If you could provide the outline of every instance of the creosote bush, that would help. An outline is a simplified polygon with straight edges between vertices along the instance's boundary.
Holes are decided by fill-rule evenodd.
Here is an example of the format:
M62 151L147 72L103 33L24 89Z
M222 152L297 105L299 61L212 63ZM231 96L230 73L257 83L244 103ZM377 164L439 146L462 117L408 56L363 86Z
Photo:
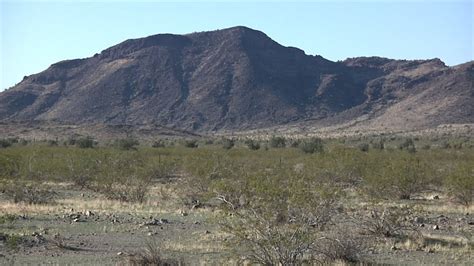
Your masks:
M31 184L23 182L16 181L11 183L3 184L1 189L8 199L15 203L38 204L45 204L53 202L57 194L50 189L39 184Z
M0 139L0 148L6 148L11 146L12 144L12 142L6 139Z
M78 148L93 148L94 146L94 139L91 137L83 137L85 138L80 138L75 141L74 144L77 145Z
M365 171L364 177L365 187L370 195L377 196L381 198L402 199L410 199L414 194L424 192L431 184L435 174L432 168L419 156L411 154L393 152L390 156L386 156L386 158L372 161Z
M468 207L474 202L474 164L471 162L459 162L455 167L448 175L445 181L448 191L453 200L458 203Z
M323 152L323 141L319 138L312 138L310 139L304 140L299 143L298 146L303 152L312 154L313 153L318 153Z
M198 147L198 143L197 140L193 139L189 140L185 140L184 142L184 146L188 148L196 148Z
M256 140L251 139L247 139L246 138L245 143L250 150L259 150L260 148L260 143Z
M144 265L165 266L174 266L183 265L179 260L171 259L167 259L163 258L160 246L156 240L152 240L147 242L144 248L140 251L130 255L121 263L118 265L124 265L139 266Z
M411 210L407 208L387 207L386 208L374 207L369 212L352 218L358 228L362 229L364 233L378 237L388 238L393 237L402 237L414 234L418 234L418 230L407 218L411 215Z
M272 136L270 139L269 144L271 148L282 148L286 147L286 139L284 137L278 136Z
M125 150L136 150L138 145L140 144L138 140L133 138L125 138L123 139L118 139L114 141L114 146L120 149Z
M222 141L222 147L227 150L228 150L234 147L235 143L236 142L232 139L230 139L224 138Z
M152 145L153 148L164 148L166 146L164 141L162 140L157 140L153 142Z

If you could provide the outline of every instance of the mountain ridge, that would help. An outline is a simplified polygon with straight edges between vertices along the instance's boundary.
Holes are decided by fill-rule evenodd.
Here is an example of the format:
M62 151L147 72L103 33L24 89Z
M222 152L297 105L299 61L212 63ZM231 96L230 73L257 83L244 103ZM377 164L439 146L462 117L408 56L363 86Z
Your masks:
M238 131L311 122L315 127L341 124L363 117L371 117L364 122L367 127L397 128L432 127L448 123L474 123L473 98L474 61L448 68L440 59L418 60L398 60L379 57L358 57L334 62L317 55L308 55L298 48L282 46L262 32L245 27L239 26L226 29L181 35L167 34L158 34L136 39L130 39L108 48L88 58L59 61L44 71L27 77L14 87L0 93L0 121L55 121L67 124L150 124L196 132L210 132L226 130Z

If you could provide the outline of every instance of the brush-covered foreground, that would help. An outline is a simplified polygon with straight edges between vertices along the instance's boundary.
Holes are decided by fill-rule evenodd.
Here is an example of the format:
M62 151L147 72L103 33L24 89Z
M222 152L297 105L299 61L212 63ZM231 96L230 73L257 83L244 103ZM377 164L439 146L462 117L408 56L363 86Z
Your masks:
M275 137L265 141L228 139L171 141L163 140L145 144L129 138L99 145L92 139L69 140L58 146L58 141L35 143L19 140L0 140L0 263L32 264L165 265L221 265L225 264L300 265L355 263L406 264L467 264L473 260L474 240L474 152L472 139L447 140L383 138L322 140L316 139L291 140Z

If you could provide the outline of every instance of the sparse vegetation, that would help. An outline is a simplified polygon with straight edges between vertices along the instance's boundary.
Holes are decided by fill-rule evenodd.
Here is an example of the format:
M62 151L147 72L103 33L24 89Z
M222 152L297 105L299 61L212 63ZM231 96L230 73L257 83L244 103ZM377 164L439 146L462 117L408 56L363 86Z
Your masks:
M259 150L260 148L260 143L258 141L251 139L247 139L246 138L245 143L250 150Z
M145 248L140 251L130 255L125 260L125 264L133 266L147 265L166 266L175 266L182 265L179 260L170 259L166 259L162 256L159 245L157 240L151 240L146 242Z
M474 200L474 166L472 162L460 162L454 169L446 178L446 185L452 198L457 202L468 207L473 204Z
M224 138L222 141L223 148L227 150L228 150L234 147L235 143L236 142L232 139L230 139Z
M135 150L139 144L139 141L133 138L129 137L129 138L115 140L114 142L114 146L121 149L126 150Z
M83 148L93 148L94 146L94 141L92 137L83 137L85 138L81 138L75 141L74 144L78 146L76 147Z
M474 158L474 151L463 145L461 149L442 149L437 145L444 140L413 139L420 145L429 144L431 148L411 153L399 148L400 138L384 137L383 148L373 146L382 138L359 137L336 140L324 140L313 138L284 140L289 148L256 149L261 145L256 139L233 140L230 148L224 148L226 140L221 138L192 150L186 145L165 145L155 149L150 141L130 149L122 149L115 145L81 149L77 138L74 145L49 146L47 142L37 142L24 146L16 143L0 152L0 206L6 210L12 206L19 209L0 214L0 229L9 230L7 235L17 235L15 230L36 218L23 216L31 209L50 211L60 209L58 219L66 219L65 229L71 224L104 223L102 230L112 234L133 224L136 237L147 237L143 234L186 234L186 240L167 235L172 241L163 240L163 245L142 252L124 251L122 262L137 265L154 262L177 263L173 259L186 252L173 250L174 245L181 248L192 243L201 246L206 239L237 261L244 263L295 265L316 263L364 263L367 259L367 250L375 250L382 255L387 249L432 250L422 234L434 230L453 230L442 224L454 209L459 215L455 220L464 228L469 220L465 213L472 211L473 173L471 163ZM23 242L29 245L40 243L42 238L36 233L34 239ZM76 241L67 240L75 252L82 252ZM359 150L360 143L370 143L368 151ZM195 147L205 140L193 139L191 147ZM443 213L444 217L439 216L427 217L428 210L432 213ZM91 208L98 218L92 214L87 218L85 210ZM202 256L220 256L217 250ZM442 207L432 204L435 199L444 203ZM103 220L112 219L115 228ZM342 235L337 232L348 231L352 233ZM451 200L462 205L449 205ZM417 242L409 245L402 241Z
M286 139L284 137L278 136L272 136L270 139L269 143L271 148L284 148L286 145Z
M322 152L323 150L323 141L319 138L310 138L312 139L305 140L299 143L298 145L303 152L313 154L311 153Z

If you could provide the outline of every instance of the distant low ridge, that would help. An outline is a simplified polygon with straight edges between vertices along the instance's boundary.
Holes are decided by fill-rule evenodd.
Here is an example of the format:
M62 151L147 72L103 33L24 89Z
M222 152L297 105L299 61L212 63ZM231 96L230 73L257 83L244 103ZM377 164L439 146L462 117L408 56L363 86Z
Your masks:
M376 128L406 130L435 127L444 124L474 123L474 61L448 68L440 59L422 60L395 60L377 57L360 57L334 62L319 56L307 55L300 49L282 46L260 31L240 26L221 30L183 35L160 34L138 39L127 40L89 58L63 61L53 64L46 71L26 77L15 86L0 93L0 119L2 123L37 121L53 121L60 124L77 125L97 124L112 125L152 125L198 133L253 130L285 125L323 127L347 124Z

